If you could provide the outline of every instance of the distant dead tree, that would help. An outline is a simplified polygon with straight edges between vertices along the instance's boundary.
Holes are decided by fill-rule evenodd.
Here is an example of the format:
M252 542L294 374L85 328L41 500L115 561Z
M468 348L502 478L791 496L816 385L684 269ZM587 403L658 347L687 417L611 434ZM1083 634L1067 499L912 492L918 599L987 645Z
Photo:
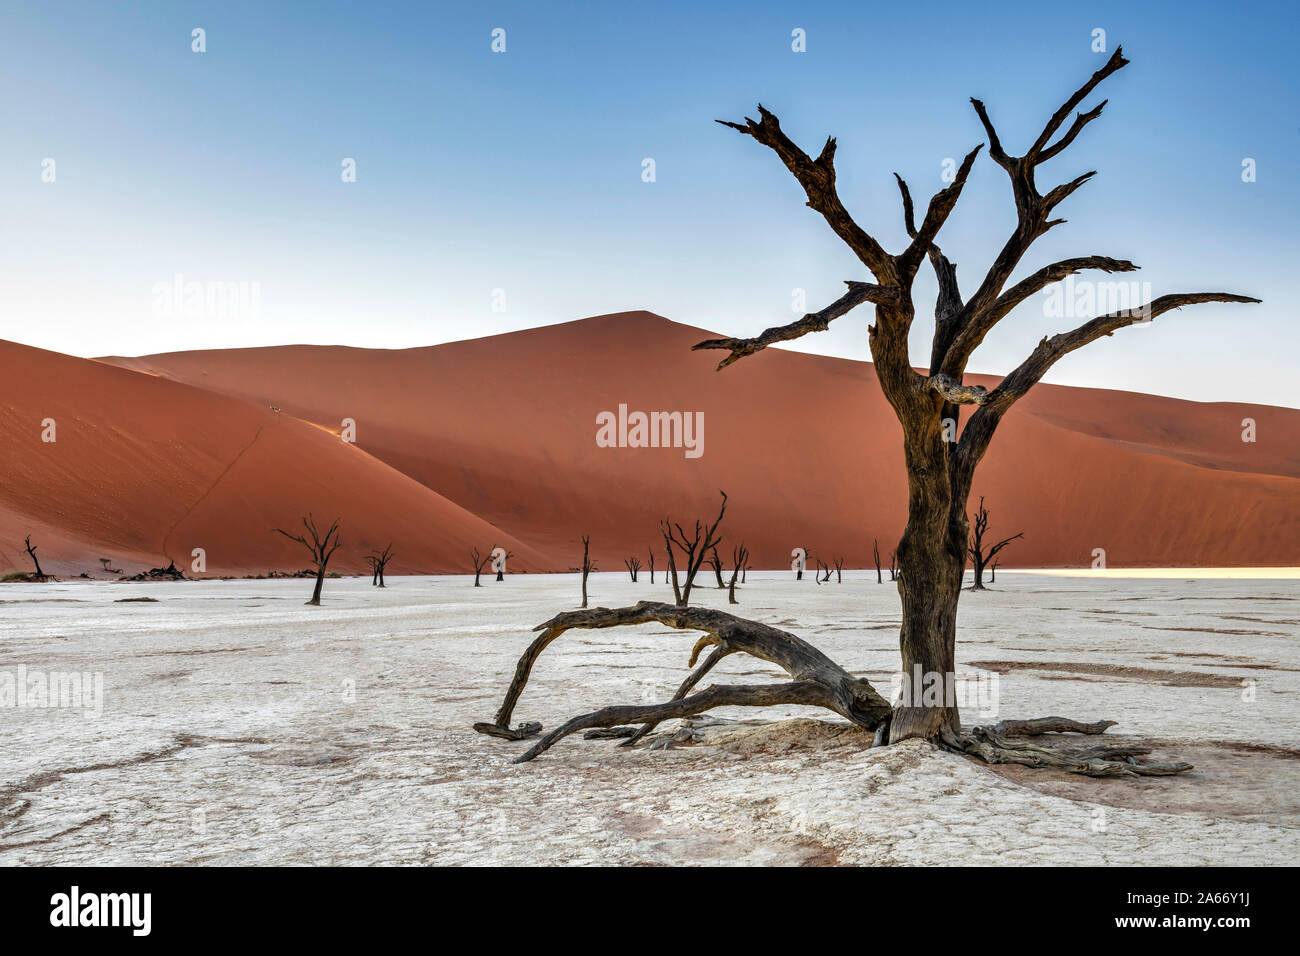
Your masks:
M579 570L581 571L582 608L586 608L588 604L587 583L589 575L596 567L594 563L590 560L589 551L590 535L584 535L580 538L583 544L583 557L582 564Z
M119 574L123 573L121 568L116 569L111 567L112 558L102 557L98 559L102 564L105 572L111 574Z
M838 557L834 559L834 565L837 579L837 583L842 583L842 571L846 560L842 557Z
M998 560L994 560L994 561L990 567L990 579L991 583L995 583L996 577L996 569L998 565Z
M321 594L327 566L330 559L341 544L339 533L340 519L337 518L322 536L311 513L301 519L307 534L294 535L276 527L273 531L301 544L310 552L312 560L316 568L316 576L313 594L307 605L319 606L321 602Z
M690 538L682 526L667 519L660 520L660 528L668 555L668 572L671 576L676 607L685 607L689 605L690 594L697 574L709 552L721 543L722 538L717 531L725 514L727 503L727 494L721 491L722 501L718 515L712 525L705 526L698 518L695 522L693 534ZM685 556L686 567L684 584L679 583L679 576L674 553L674 546Z
M392 556L392 542L381 551L373 552L367 556L367 560L370 564L372 569L372 586L385 587L384 574L385 569Z
M985 566L998 555L1003 548L1012 541L1023 537L1023 531L998 542L987 549L982 546L989 522L989 513L984 504L984 497L981 496L968 547L968 554L974 567L974 579L971 591L985 590L982 579Z
M817 573L815 575L815 580L818 585L829 582L832 568L819 558L816 558Z
M718 589L722 589L726 588L723 578L723 563L718 553L716 546L710 551L709 562L715 574Z
M897 551L891 551L890 562L890 566L889 570L891 582L897 581L900 575L900 571L898 566Z
M802 580L803 572L806 566L807 559L808 555L806 549L801 547L795 547L791 553L791 568L795 573L796 580Z
M36 556L37 547L31 543L30 534L25 539L25 549L32 561L35 567L34 580L40 582L48 581L48 577L43 571Z
M651 582L652 586L655 582L655 553L653 547L649 547L648 550L649 570L651 577Z
M496 573L496 579L499 583L504 580L507 559L514 556L512 552L497 545L490 554L493 569Z
M733 567L728 586L728 602L733 605L738 603L735 594L738 575L742 575L748 559L749 553L743 541L733 549Z
M631 556L623 561L629 573L633 584L637 581L638 572L641 566L639 558L635 556Z
M880 553L878 546L878 539L873 539L873 548L875 569L876 567L878 584L883 582L881 567Z
M492 561L491 554L483 555L476 547L471 549L471 555L472 565L474 569L474 587L481 587L480 577L482 573ZM496 551L495 545L492 550Z

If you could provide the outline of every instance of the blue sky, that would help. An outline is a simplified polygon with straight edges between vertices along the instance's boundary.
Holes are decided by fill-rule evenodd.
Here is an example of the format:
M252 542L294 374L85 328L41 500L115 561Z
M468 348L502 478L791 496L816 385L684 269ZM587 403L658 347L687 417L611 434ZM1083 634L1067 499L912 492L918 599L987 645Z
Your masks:
M894 170L924 199L942 186L941 165L985 139L968 97L983 98L1009 151L1021 153L1053 110L1108 56L1090 50L1095 27L1134 62L1101 87L1110 105L1069 150L1039 170L1041 187L1100 170L1059 212L1071 221L1042 239L1018 275L1054 259L1097 253L1137 261L1152 292L1223 290L1257 295L1263 306L1199 305L1106 340L1064 360L1047 380L1209 399L1300 405L1295 271L1300 265L1300 117L1292 3L1017 4L729 3L223 3L13 3L0 11L0 198L0 337L80 355L305 342L392 348L425 345L640 307L726 334L751 334L791 319L792 289L805 289L810 310L827 305L862 268L813 211L774 154L712 121L741 118L762 101L809 152L835 133L841 195L858 220L894 252L905 243ZM1015 222L1005 173L982 156L941 239L969 293ZM972 360L972 371L1005 373L1043 336L1082 321L1049 317L1035 298L1005 321ZM158 285L256 282L258 307L234 314L158 314ZM865 359L865 308L797 347ZM934 283L923 275L913 360L925 363ZM491 52L491 30L506 29L506 53ZM342 159L356 159L357 182L341 182ZM206 30L206 53L191 52L192 29ZM791 51L792 29L806 30L807 52ZM1257 181L1242 183L1241 162L1255 159ZM642 181L643 159L655 159L655 182ZM55 182L42 182L44 159L55 160Z

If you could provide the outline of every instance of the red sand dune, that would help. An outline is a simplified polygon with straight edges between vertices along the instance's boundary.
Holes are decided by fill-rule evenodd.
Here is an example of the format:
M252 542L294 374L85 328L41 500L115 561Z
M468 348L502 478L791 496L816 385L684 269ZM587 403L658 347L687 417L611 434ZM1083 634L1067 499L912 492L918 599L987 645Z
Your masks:
M792 546L866 566L876 537L885 562L905 520L905 489L900 430L866 363L769 349L715 373L719 353L691 353L689 345L714 334L635 311L446 345L400 351L294 346L104 359L122 369L26 350L8 364L58 367L57 373L33 371L16 393L25 437L54 404L101 427L93 466L60 444L62 458L25 447L17 487L5 489L1 560L15 561L9 542L37 515L67 543L112 541L152 556L167 538L169 554L200 535L167 533L278 405L283 418L238 465L196 509L238 554L229 565L299 567L297 555L267 539L262 529L309 506L304 488L318 496L317 513L338 512L373 544L392 536L404 570L463 569L469 537L484 547L510 533L522 567L562 570L577 564L586 532L602 570L620 570L624 556L662 547L656 521L712 516L722 487L731 497L723 556L743 537L757 567L786 567ZM1039 385L1005 420L976 481L992 512L992 534L1026 533L1004 553L1007 566L1082 566L1102 547L1110 566L1300 566L1300 410L1224 403L1205 404L1116 391ZM679 448L598 448L595 417L623 403L631 410L704 412L704 454L692 460ZM349 447L303 421L337 432L344 417L356 419L358 447ZM1241 441L1242 418L1257 421L1258 442ZM55 495L42 491L53 475L63 481Z
M274 526L295 530L306 511L325 523L341 515L344 545L331 565L341 571L361 571L367 551L395 541L392 572L460 569L472 545L485 549L497 541L515 551L519 568L550 567L549 559L414 480L320 428L258 404L104 364L9 343L0 343L0 377L5 393L0 409L0 437L5 450L0 471L0 570L31 570L21 542L31 534L44 570L62 576L101 571L101 555L129 573L174 562L188 572L193 548L205 548L208 575L258 573L305 568L310 562L304 548L271 532ZM56 442L42 442L42 420L55 419Z

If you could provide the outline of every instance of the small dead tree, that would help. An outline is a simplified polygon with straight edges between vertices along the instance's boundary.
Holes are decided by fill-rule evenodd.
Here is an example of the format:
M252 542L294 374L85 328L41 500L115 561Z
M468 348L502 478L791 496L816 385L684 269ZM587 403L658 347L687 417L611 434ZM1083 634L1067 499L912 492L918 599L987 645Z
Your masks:
M795 573L795 580L802 580L808 556L806 548L796 547L791 551L791 568Z
M877 578L878 584L883 582L881 567L880 553L878 546L878 539L873 539L873 549L875 566L877 573Z
M994 560L994 561L990 567L990 579L991 583L995 583L996 577L996 569L998 565L998 560Z
M655 582L655 553L653 547L648 548L649 571L651 577L649 582L653 585Z
M25 549L32 561L35 569L34 576L34 581L43 582L48 580L48 576L43 572L36 555L37 547L31 543L30 534L25 539Z
M367 560L370 564L372 569L372 586L386 587L384 576L385 569L392 556L392 542L381 551L376 551L367 556Z
M635 556L631 556L623 561L630 575L631 581L635 584L641 565L639 558Z
M493 549L491 556L492 567L496 574L496 581L500 582L504 581L504 575L506 568L506 563L509 558L513 557L513 552L498 546Z
M660 523L660 529L665 541L668 558L668 571L671 576L676 606L684 607L688 605L695 578L709 552L723 541L717 531L726 512L727 498L725 491L721 491L722 503L717 517L711 525L704 525L698 518L695 522L693 533L690 537L681 525L664 518ZM686 566L684 583L680 583L674 552L674 547L681 551L685 558Z
M834 565L837 581L837 583L842 583L842 572L845 563L845 559L841 557L834 558Z
M481 587L480 575L492 561L491 552L486 555L481 554L477 547L471 549L471 559L474 570L474 587ZM493 552L496 548L494 545Z
M897 581L900 575L897 558L897 550L891 551L889 574L891 582Z
M733 549L733 567L728 586L728 602L733 605L738 603L735 594L738 575L742 575L748 559L749 553L744 543L743 541Z
M316 577L312 598L305 604L317 606L321 605L321 595L328 562L342 542L339 536L340 519L336 519L322 536L316 524L313 515L310 513L301 519L307 534L295 535L278 528L272 530L304 546L311 554L312 561L316 568Z
M715 546L710 553L709 562L715 574L718 589L725 589L726 585L723 579L723 563Z
M587 584L589 575L596 567L594 563L590 560L589 549L590 535L583 535L581 539L583 546L583 558L581 568L580 566L581 576L582 608L586 608L588 604Z
M968 552L974 568L974 579L971 591L985 590L982 579L985 567L1008 543L1024 536L1022 532L997 542L986 550L982 545L989 521L989 513L984 504L984 499L981 495L980 502L972 528Z
M816 558L817 573L815 575L815 580L818 585L829 582L832 568L819 558Z

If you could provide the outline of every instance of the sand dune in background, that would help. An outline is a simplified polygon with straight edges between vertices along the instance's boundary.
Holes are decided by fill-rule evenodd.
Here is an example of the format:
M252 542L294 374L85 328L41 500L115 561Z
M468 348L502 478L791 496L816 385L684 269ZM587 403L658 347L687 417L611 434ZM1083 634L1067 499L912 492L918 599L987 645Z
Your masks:
M100 363L9 343L0 343L0 380L5 384L0 429L5 452L0 470L0 568L30 570L22 539L31 533L45 571L65 576L100 570L101 555L128 572L165 564L169 558L188 570L193 548L205 548L208 575L253 573L306 567L309 562L301 547L270 532L272 527L294 528L307 510L326 523L341 515L344 546L331 565L341 571L360 571L367 551L395 541L394 570L461 569L473 544L485 549L497 541L517 552L517 566L537 569L550 563L544 556L358 448L315 426L258 404ZM41 422L48 417L56 420L56 442L41 441Z
M578 563L578 535L589 532L602 569L616 569L626 555L660 545L656 522L667 513L681 520L712 513L721 487L731 496L723 552L743 537L758 567L781 567L796 544L824 557L843 555L853 565L869 564L873 538L879 538L885 562L905 522L906 493L899 426L878 389L871 364L770 349L716 373L718 354L688 350L711 333L643 312L632 312L427 348L394 351L306 346L179 353L103 361L240 398L337 430L343 417L356 419L359 448L529 545L559 570ZM1117 391L1039 385L1005 420L977 479L975 495L986 495L993 514L992 533L1026 532L1004 555L1009 566L1087 566L1101 547L1112 566L1300 566L1300 411L1260 406L1197 403ZM596 416L623 403L631 410L704 412L704 454L692 460L679 448L601 448L596 445ZM1243 417L1256 419L1259 441L1241 441Z

